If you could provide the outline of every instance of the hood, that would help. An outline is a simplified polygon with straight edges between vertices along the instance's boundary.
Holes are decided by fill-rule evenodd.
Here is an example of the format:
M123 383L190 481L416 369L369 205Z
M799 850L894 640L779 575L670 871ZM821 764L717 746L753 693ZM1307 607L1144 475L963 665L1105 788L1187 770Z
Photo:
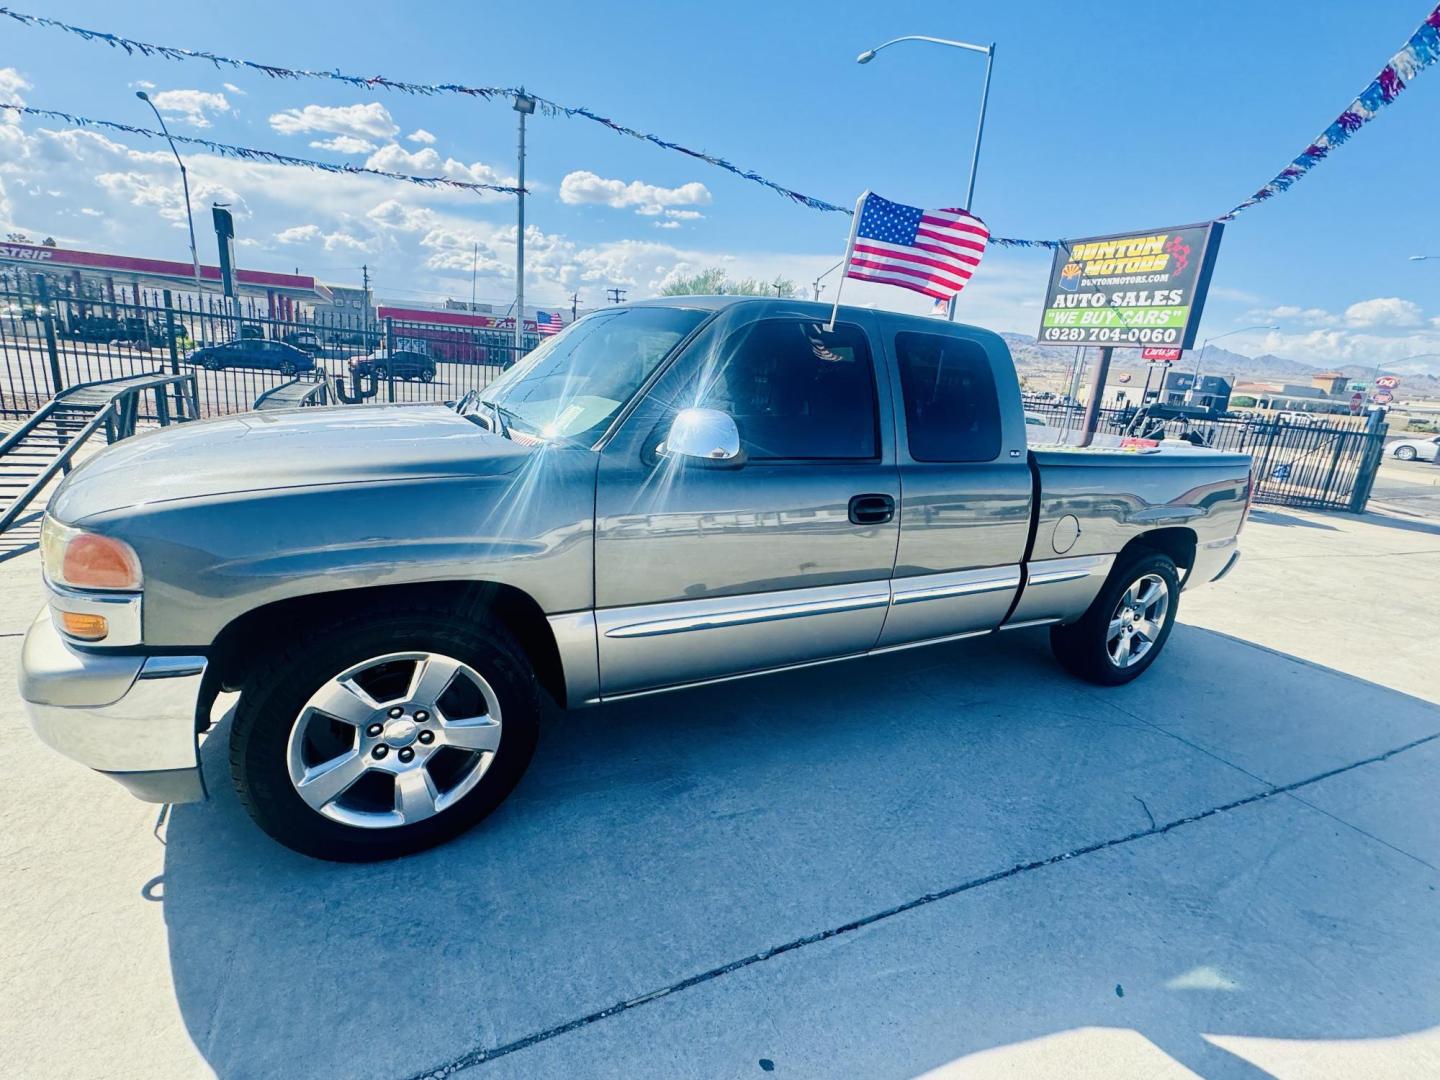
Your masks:
M261 412L171 426L109 446L73 470L51 500L49 511L67 524L118 508L238 493L308 486L380 482L444 476L493 476L515 471L532 451L485 429L442 406L330 407Z

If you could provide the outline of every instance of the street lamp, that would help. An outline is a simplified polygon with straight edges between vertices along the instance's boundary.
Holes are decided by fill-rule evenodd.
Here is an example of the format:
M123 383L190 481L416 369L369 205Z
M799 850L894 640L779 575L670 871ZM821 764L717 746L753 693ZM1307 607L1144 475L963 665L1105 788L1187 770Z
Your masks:
M1380 374L1382 366L1389 364L1398 364L1412 359L1427 358L1440 356L1440 353L1421 353L1419 354L1414 354L1391 360L1378 362L1373 369L1371 382L1374 383Z
M161 113L145 91L136 91L136 97L150 106L160 124L161 130L177 162L181 176L189 234L189 241L197 295L202 289L201 271L198 256L186 167L170 135Z
M536 99L525 94L523 90L514 97L513 107L519 115L517 219L517 285L514 360L518 362L523 351L524 295L525 174L525 121L527 116L533 114L536 108Z
M1204 354L1210 343L1232 335L1260 329L1273 330L1279 330L1278 324L1260 324L1242 328L1206 338L1202 344L1202 349L1196 354L1196 365L1192 376L1194 381L1198 382Z
M814 293L814 301L819 302L822 287L820 282L826 277L844 264L845 260L843 259L838 262L817 276L812 284Z
M911 41L925 42L984 54L987 58L976 134L970 166L964 210L973 213L972 204L985 121L995 44L984 46L958 41L923 35L908 35L893 39L859 54L856 59L859 64L868 64L882 50L900 42ZM948 306L948 318L954 322L956 309L955 297L951 296Z

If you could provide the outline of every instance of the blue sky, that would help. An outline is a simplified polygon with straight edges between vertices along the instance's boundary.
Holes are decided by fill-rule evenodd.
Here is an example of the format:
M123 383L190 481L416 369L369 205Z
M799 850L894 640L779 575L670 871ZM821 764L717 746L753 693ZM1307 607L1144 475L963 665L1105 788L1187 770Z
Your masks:
M267 62L442 82L517 85L717 154L810 194L847 204L865 187L913 205L955 205L962 200L984 58L931 46L899 45L862 68L854 55L890 37L916 32L998 43L990 112L974 208L1001 236L1068 237L1199 221L1223 213L1274 175L1360 91L1427 13L1425 0L1354 3L1067 4L833 3L620 4L288 3L126 5L70 0L36 10L75 24ZM1288 194L1246 212L1227 229L1203 334L1274 321L1281 330L1234 335L1227 345L1327 364L1440 350L1440 262L1409 262L1411 253L1440 254L1435 206L1440 75L1431 71ZM584 303L599 303L610 284L644 296L672 274L720 263L736 273L809 280L840 257L848 220L803 208L716 169L575 119L535 117L530 128L528 297L551 304L578 288ZM0 87L33 105L145 125L135 86L152 83L176 131L329 160L500 181L514 175L515 115L505 103L358 92L334 83L273 81L248 72L131 56L52 31L0 24ZM242 263L352 282L368 262L383 297L468 296L472 244L481 245L480 296L500 300L513 294L513 202L226 161L188 154L201 205L216 197L238 205ZM178 183L159 146L133 138L81 136L30 120L0 128L0 227L110 250L185 257ZM965 318L1003 330L1036 331L1049 255L993 249L961 303ZM845 295L859 302L923 311L923 297L852 282Z

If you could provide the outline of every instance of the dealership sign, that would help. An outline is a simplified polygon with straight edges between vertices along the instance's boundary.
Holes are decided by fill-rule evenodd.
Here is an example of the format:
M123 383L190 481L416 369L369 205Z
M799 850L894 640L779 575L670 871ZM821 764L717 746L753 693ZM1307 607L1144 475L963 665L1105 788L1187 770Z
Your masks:
M1182 352L1181 348L1147 347L1142 350L1142 359L1152 363L1173 363L1180 359Z
M1390 375L1382 375L1375 379L1375 384L1377 388L1384 390L1393 390L1399 386L1401 380L1398 376Z
M1167 229L1065 241L1056 250L1038 342L1044 344L1106 345L1128 347L1161 346L1180 349L1193 347L1223 229L1222 223L1213 222Z

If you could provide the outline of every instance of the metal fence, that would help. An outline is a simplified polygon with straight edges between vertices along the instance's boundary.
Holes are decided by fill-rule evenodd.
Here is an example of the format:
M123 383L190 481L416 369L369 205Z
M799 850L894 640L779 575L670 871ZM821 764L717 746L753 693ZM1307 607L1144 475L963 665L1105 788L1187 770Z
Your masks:
M193 373L201 417L251 410L258 399L297 379L296 371L254 366L205 367L195 361L197 348L249 338L293 344L313 359L313 369L297 373L300 380L326 381L346 403L451 401L484 387L538 341L532 333L518 350L510 330L325 314L279 319L243 300L237 312L223 298L138 289L129 295L78 295L69 279L49 283L44 275L0 275L0 417L27 418L61 390L78 384L156 372ZM1262 416L1165 423L1167 438L1197 437L1207 446L1251 454L1258 501L1328 509L1363 510L1383 451L1384 425L1330 416L1305 425ZM1029 396L1025 408L1056 429L1079 430L1081 410ZM1102 408L1097 430L1113 436L1125 433L1133 413Z
M296 378L296 372L257 366L227 366L212 371L191 359L199 347L247 339L292 343L313 358L314 370L299 372L301 379L331 377L341 384L349 400L414 402L454 400L491 382L519 353L511 331L323 314L281 319L245 300L236 311L220 296L199 296L147 289L101 296L76 294L69 280L48 281L44 275L0 275L0 417L26 418L66 386L162 370L195 374L201 416L211 416L250 410L258 397ZM419 354L424 364L388 363L384 358L401 353ZM366 359L383 377L365 377ZM527 336L526 349L537 343L533 334Z
M1301 423L1255 413L1243 416L1157 423L1138 433L1153 436L1163 433L1165 439L1184 438L1215 449L1250 454L1255 496L1257 502L1331 510L1364 511L1382 456L1387 427L1366 417L1314 416ZM1025 409L1061 432L1079 432L1082 409L1031 398L1025 402ZM1096 431L1110 435L1126 435L1135 414L1132 410L1100 409Z

